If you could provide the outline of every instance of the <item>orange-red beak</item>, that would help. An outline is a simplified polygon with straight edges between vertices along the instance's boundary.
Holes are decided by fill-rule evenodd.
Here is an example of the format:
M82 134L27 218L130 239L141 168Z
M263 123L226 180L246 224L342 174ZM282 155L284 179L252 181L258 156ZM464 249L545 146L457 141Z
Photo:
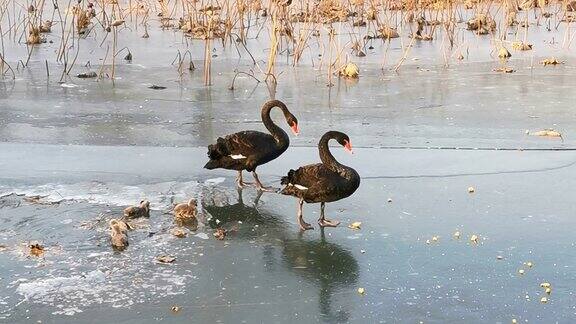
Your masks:
M293 135L298 135L300 131L299 127L297 123L295 123L291 126L292 132L295 134Z
M344 146L345 150L352 154L353 154L351 142L350 142L346 140L345 139L345 144Z

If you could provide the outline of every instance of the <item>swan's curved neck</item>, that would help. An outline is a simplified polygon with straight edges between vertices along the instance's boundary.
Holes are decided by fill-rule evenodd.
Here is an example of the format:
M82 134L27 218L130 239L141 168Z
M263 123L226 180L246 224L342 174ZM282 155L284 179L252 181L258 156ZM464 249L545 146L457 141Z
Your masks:
M319 142L318 146L320 158L323 164L325 165L333 171L339 173L343 175L348 171L348 167L340 163L335 159L330 150L328 146L328 141L335 138L329 134L325 134Z
M264 125L274 138L279 146L289 146L289 137L286 132L272 121L270 114L272 108L277 107L281 109L285 117L286 117L289 112L287 108L281 101L277 100L271 100L262 107L261 114L262 121Z

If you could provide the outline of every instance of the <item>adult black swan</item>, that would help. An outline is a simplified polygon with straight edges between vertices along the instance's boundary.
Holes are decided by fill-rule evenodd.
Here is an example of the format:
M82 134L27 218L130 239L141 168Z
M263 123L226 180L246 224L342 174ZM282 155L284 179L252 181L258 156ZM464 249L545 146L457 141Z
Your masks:
M264 164L277 158L289 147L289 137L284 130L275 124L270 117L270 112L272 108L276 107L280 108L288 124L296 136L299 131L297 118L292 115L284 103L278 100L270 100L264 104L261 110L261 116L263 124L269 130L270 134L257 131L243 131L218 138L216 144L208 145L208 154L210 161L203 167L207 169L213 169L220 168L238 171L237 182L238 187L243 188L247 183L243 183L242 171L245 170L252 172L257 188L263 191L270 191L271 188L264 187L260 181L256 172L257 166Z
M326 202L333 202L347 197L351 195L356 191L360 184L360 177L356 171L352 168L341 164L333 157L328 147L328 142L332 139L334 139L352 154L352 148L350 140L346 134L336 131L329 131L323 135L318 144L319 153L322 163L306 165L295 170L290 170L287 176L282 178L281 183L286 186L281 191L282 194L294 196L300 198L298 212L298 223L303 231L314 228L303 220L303 202L313 203L321 202L321 213L317 223L322 227L336 227L340 222L326 219L324 212Z

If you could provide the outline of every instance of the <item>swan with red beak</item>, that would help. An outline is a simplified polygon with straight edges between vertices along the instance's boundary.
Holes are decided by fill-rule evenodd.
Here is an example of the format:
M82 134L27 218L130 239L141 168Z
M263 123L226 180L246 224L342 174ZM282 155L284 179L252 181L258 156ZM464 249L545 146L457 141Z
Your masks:
M352 145L348 136L342 132L334 131L329 131L323 135L319 142L318 147L321 163L307 165L294 170L290 170L287 175L281 179L281 183L286 186L281 190L282 195L290 195L299 198L297 218L299 226L303 230L308 230L313 228L310 224L305 222L303 218L303 203L321 203L321 208L320 217L318 221L319 226L324 227L333 227L338 226L340 222L326 219L325 214L325 204L328 202L333 202L350 196L357 190L360 184L360 177L354 169L338 162L331 153L328 146L328 142L334 138L347 151L352 153Z
M270 100L263 105L261 109L261 114L262 122L269 132L269 134L257 131L244 131L217 138L216 143L208 146L208 154L209 160L204 167L207 169L215 169L219 168L238 171L238 175L236 180L237 186L241 188L248 184L243 181L242 172L245 170L252 173L257 188L262 191L276 191L276 189L264 186L260 181L256 172L256 168L260 165L267 163L275 159L285 152L289 146L290 140L286 132L272 121L270 113L273 108L279 108L282 112L287 123L296 136L300 131L297 118L290 112L285 104L278 100Z

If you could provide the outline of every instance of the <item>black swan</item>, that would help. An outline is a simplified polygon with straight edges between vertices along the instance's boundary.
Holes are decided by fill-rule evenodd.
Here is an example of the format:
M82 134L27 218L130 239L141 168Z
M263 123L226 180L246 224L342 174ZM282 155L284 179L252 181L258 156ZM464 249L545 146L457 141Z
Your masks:
M333 202L347 197L351 195L356 191L360 184L360 177L354 169L341 164L332 155L328 147L328 142L332 139L334 139L352 154L352 148L350 140L346 134L336 131L329 131L323 135L318 144L319 153L322 163L306 165L295 170L290 170L287 176L281 178L281 183L287 186L282 189L281 193L285 195L291 195L299 198L298 223L303 231L314 228L303 220L303 202L312 203L321 202L321 213L317 223L322 227L336 227L341 222L331 221L325 218L324 211L326 202Z
M278 126L270 119L270 112L272 108L277 107L281 109L288 124L296 136L299 131L297 118L292 115L284 103L278 100L270 100L264 104L261 110L261 116L263 124L269 130L270 134L257 131L243 131L218 138L216 144L208 145L208 154L210 161L203 167L207 169L213 169L220 168L238 171L237 182L238 187L244 187L247 183L243 183L242 171L245 170L252 172L257 188L263 191L271 191L271 188L264 187L260 181L256 172L257 166L264 164L277 158L289 147L289 136Z

